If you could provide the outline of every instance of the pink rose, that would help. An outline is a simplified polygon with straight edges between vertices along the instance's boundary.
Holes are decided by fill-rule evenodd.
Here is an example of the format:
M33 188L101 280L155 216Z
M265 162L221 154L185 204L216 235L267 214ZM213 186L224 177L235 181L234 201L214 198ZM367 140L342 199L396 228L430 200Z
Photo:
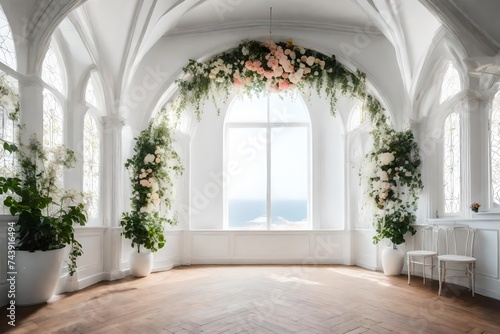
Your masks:
M275 68L274 71L274 76L277 77L278 77L282 76L284 71L282 67L280 66L279 66Z
M267 63L267 66L274 69L275 68L280 65L279 64L279 63L277 59L273 57L274 58L269 59Z
M283 91L294 87L293 83L292 85L288 80L280 80L278 84L279 90Z
M241 79L240 77L234 76L233 81L234 86L239 87L244 87L245 85L245 84Z

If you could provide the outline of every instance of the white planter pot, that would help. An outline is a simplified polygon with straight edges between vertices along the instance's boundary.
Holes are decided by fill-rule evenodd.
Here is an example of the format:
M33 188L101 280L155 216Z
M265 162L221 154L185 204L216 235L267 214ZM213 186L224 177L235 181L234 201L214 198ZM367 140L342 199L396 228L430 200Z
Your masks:
M53 296L61 274L61 270L63 259L65 252L65 247L57 250L28 252L29 251L16 251L16 269L17 273L16 280L16 298L15 296L16 305L24 306L38 304L46 302Z
M130 272L132 276L139 277L143 277L147 276L151 273L153 266L153 254L149 252L150 253L141 253L134 250L130 255L129 262L130 260Z
M383 270L385 275L400 275L404 265L404 252L398 249L394 249L391 245L391 247L385 248L382 253L382 264Z

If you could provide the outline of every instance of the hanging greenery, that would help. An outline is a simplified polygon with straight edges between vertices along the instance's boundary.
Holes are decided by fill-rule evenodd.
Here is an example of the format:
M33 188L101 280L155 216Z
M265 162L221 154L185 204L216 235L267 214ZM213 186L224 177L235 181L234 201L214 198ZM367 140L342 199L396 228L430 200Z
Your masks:
M235 48L218 55L205 62L190 60L188 65L183 69L185 76L177 81L179 89L179 95L174 104L178 115L189 106L194 106L198 119L201 117L202 107L207 100L212 100L220 112L219 103L220 98L225 103L230 94L236 89L249 95L267 92L285 92L295 88L307 95L314 91L329 100L332 114L334 114L338 93L347 94L355 98L365 101L365 107L369 112L373 119L384 118L383 109L378 101L366 92L366 75L360 71L352 72L336 60L335 56L328 56L313 50L307 49L294 44L292 40L275 43L271 41L263 42L251 40L242 42Z

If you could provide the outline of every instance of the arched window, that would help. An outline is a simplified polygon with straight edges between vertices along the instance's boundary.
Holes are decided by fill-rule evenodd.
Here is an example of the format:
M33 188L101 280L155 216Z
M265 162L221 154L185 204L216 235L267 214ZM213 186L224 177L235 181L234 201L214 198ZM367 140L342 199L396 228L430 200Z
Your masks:
M310 121L307 109L301 98L281 97L275 94L269 96L250 99L246 97L234 99L225 120L225 190L224 194L225 212L225 227L231 229L307 229L311 227L310 216L310 161L311 157L310 146Z
M450 113L446 119L444 125L444 145L443 168L444 192L444 212L448 214L460 213L461 191L461 182L460 153L461 148L460 141L461 138L460 133L460 116L456 113Z
M495 96L492 106L491 110L490 121L490 159L491 181L491 191L493 206L498 208L500 205L500 91Z
M97 85L96 80L94 76L94 74L91 74L87 84L85 96L85 101L92 106L96 108L99 108L100 106L97 95Z
M96 219L99 215L100 191L100 132L96 122L91 114L88 111L84 118L84 131L83 154L83 192L88 195L90 202L88 213L90 219Z
M15 48L11 29L5 14L0 5L0 139L9 144L16 144L18 141L18 127L19 109L18 84L16 79L4 73L10 68L16 71L17 64ZM0 175L5 176L15 176L15 161L14 156L3 151L3 145L0 145ZM3 206L3 202L6 195L0 195L0 214L8 214L8 210Z
M441 104L458 93L461 89L461 82L459 74L457 70L453 65L452 62L448 62L447 67L446 65L443 80L441 86L441 90L439 102Z
M12 36L12 32L10 26L3 10L0 5L0 61L15 70L17 69L17 62L14 41Z
M56 54L54 50L54 46L51 44L48 49L45 56L42 69L42 78L44 82L53 87L62 93L64 86L64 78L60 61Z
M362 106L362 102L360 101L356 101L353 106L351 110L351 114L348 127L349 131L353 130L361 124L364 120L365 116L363 112Z
M55 149L59 146L63 144L63 134L64 114L60 102L56 99L52 93L47 90L44 90L43 97L43 147L48 150L50 154L57 154ZM59 186L63 186L64 183L63 178L63 171L62 166L57 166L55 179Z
M56 99L54 95L47 90L45 90L43 94L43 143L44 147L50 149L63 144L63 132L64 116L62 108L60 102Z

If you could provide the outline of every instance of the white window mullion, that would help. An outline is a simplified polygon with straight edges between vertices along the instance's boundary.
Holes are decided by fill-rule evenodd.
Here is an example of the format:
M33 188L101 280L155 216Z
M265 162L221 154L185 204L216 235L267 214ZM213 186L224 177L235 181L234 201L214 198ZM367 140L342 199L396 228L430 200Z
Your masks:
M268 95L267 100L267 115L266 138L266 142L267 164L267 183L266 206L267 226L267 230L271 230L271 214L272 216L271 205L271 166L272 162L271 157L271 137L270 116L269 118L270 112L270 100Z

